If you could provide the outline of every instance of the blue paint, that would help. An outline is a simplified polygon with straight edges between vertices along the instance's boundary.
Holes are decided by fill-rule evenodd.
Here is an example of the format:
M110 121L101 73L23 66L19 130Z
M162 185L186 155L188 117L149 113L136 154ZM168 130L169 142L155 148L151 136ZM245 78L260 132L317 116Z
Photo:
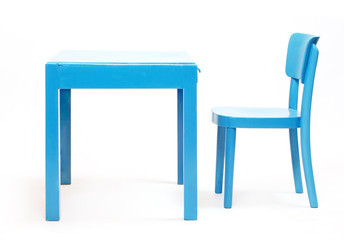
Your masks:
M102 50L92 51L76 50L66 51L66 50L60 52L51 59L50 58L49 63L64 64L98 64L102 65L107 64L169 64L194 64L193 60L186 52L174 51L163 51L165 52L157 51L106 51Z
M154 88L167 89L177 89L178 129L178 184L184 184L184 220L197 220L197 66L185 52L122 52L100 51L62 51L46 64L46 220L59 220L59 156L61 157L61 184L71 184L71 147L70 143L71 133L71 110L70 106L71 94L71 89L108 88L136 88L150 89ZM61 151L59 155L59 132L61 136L60 147ZM59 128L59 106L60 108L60 133Z
M304 80L304 85L302 101L301 114L301 125L300 129L301 133L301 148L303 164L308 195L310 204L312 208L317 208L318 204L315 186L313 173L312 166L311 154L310 139L310 124L311 108L314 80L316 69L319 52L314 43L311 47L309 55L309 61Z
M300 33L296 33L291 36L289 42L287 55L286 68L286 74L290 77L296 79L301 79L301 82L304 83L305 75L307 71L306 69L308 64L309 59L310 49L312 46L317 44L319 37Z
M296 128L300 127L300 123L301 115L297 110L291 109L269 108L252 108L230 107L216 107L212 109L213 115L213 122L220 126L224 127L239 128Z
M183 89L178 89L177 92L177 128L178 134L177 138L178 152L178 175L177 184L182 185L184 181L183 176L183 153L184 155L183 147L184 145L183 140L184 136L183 119Z
M303 193L302 181L301 174L300 163L298 141L297 128L290 128L289 131L290 144L292 163L294 180L295 188L296 193ZM298 100L299 80L297 79L291 78L290 90L289 99L289 109L293 109L297 110Z
M224 193L225 191L224 202L224 207L227 208L231 208L232 206L233 185L234 169L235 144L236 138L236 128L226 128L226 141L227 145L226 145L225 176L225 188Z
M193 220L197 219L197 120L197 107L196 103L197 95L197 84L191 83L183 89L184 115L184 179L184 220Z
M286 69L286 73L291 79L289 99L289 108L282 109L270 108L253 108L221 107L213 108L212 113L212 119L214 123L218 125L218 130L215 190L216 193L221 193L222 189L222 178L223 166L222 162L224 152L226 156L225 177L225 198L224 202L225 208L231 208L232 204L232 197L234 165L235 138L236 128L284 128L289 129L290 145L294 179L295 190L298 194L303 192L301 176L298 142L297 128L300 128L301 136L301 148L304 171L309 201L312 208L318 207L312 165L310 143L310 121L312 97L314 80L318 57L318 50L316 46L319 37L300 33L296 33L291 36L288 47ZM299 81L304 84L301 108L300 113L297 109L298 99ZM221 129L221 128L226 129L226 136Z
M219 126L218 125L217 138L217 146L216 165L216 172L215 189L215 193L219 193L218 194L222 193L223 174L224 160L225 146L226 128Z
M45 95L46 101L46 220L55 221L59 221L59 153L59 149L58 140L59 142L58 111L58 87L57 89L58 76L57 65L46 65L46 91Z
M295 189L296 193L303 193L302 181L300 165L299 153L298 140L297 129L295 128L293 129L289 129L290 146L291 150L291 154L293 171L294 181Z
M61 184L71 184L71 89L60 89L60 144L61 178Z

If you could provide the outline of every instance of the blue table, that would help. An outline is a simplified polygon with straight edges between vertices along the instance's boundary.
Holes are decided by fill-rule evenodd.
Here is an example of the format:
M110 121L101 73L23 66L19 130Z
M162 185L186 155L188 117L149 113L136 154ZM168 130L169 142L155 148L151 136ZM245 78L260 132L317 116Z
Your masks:
M52 221L58 221L60 217L59 212L59 184L71 184L71 124L71 89L105 89L109 88L126 89L132 88L139 89L177 89L178 129L178 184L184 184L184 220L197 220L197 84L197 66L185 52L123 52L101 51L62 51L46 64L46 219ZM59 164L61 172L59 172Z

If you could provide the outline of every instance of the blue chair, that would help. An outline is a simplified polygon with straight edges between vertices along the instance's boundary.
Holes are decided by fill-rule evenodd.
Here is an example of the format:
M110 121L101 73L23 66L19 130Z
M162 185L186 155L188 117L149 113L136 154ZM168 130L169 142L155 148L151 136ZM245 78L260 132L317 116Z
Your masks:
M212 109L212 121L218 125L217 140L217 151L215 189L215 193L222 193L223 170L225 157L225 171L224 204L224 208L231 208L232 204L233 182L236 128L285 128L289 129L290 145L294 179L296 193L303 193L301 176L298 143L297 128L300 128L301 138L301 147L304 172L309 200L311 208L317 208L318 204L313 174L311 157L310 140L310 125L311 105L314 79L319 52L316 46L319 37L300 33L295 33L290 38L288 48L286 66L286 73L291 79L289 101L289 108L282 109L272 108L248 108L226 107L217 107ZM304 84L301 108L301 112L297 111L299 82Z

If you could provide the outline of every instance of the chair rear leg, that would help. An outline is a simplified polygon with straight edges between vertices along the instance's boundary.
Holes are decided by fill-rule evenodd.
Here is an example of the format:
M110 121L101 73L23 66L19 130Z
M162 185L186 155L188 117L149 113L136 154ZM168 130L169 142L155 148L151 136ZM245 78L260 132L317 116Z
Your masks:
M303 165L306 183L309 201L312 208L317 208L318 204L315 186L313 173L311 156L310 137L310 129L309 125L307 126L301 127L301 146Z
M299 151L298 142L297 129L295 128L291 129L289 129L290 147L291 149L291 153L293 172L295 188L296 193L303 193L302 181L301 174L300 166Z
M225 171L225 184L224 203L224 207L227 208L231 208L232 206L233 183L234 169L235 144L236 136L236 129L234 128L227 128L226 133L226 150Z
M216 165L216 170L215 189L215 193L221 194L222 193L223 177L224 156L225 150L225 134L226 128L218 126L217 135L217 146Z

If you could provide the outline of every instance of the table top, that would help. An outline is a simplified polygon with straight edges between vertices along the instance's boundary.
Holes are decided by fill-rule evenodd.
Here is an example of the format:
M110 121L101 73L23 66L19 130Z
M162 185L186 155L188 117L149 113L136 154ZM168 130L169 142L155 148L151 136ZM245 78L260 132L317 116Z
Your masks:
M185 52L175 51L62 51L48 61L48 64L57 64L55 63L64 64L195 64L191 57Z

